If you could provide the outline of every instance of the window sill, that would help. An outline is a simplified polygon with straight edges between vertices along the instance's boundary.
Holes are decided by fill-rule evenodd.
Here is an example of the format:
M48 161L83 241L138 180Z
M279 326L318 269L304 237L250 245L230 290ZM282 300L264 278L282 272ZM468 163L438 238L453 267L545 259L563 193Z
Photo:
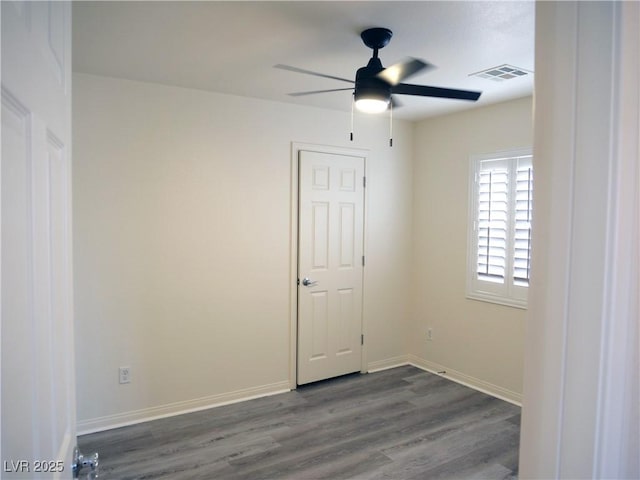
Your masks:
M466 298L472 300L485 302L497 304L514 308L522 309L527 310L527 301L510 298L488 294L479 293L478 291L473 293L467 293Z

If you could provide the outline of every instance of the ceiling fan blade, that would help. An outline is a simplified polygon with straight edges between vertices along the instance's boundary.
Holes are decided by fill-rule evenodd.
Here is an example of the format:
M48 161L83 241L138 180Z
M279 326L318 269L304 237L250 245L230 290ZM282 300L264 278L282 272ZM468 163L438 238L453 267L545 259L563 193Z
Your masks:
M385 81L392 86L396 85L407 78L425 69L429 69L434 68L434 66L416 58L408 58L407 60L395 64L386 68L375 76Z
M456 99L474 101L478 100L482 92L452 89L429 86L406 84L402 84L402 83L391 87L392 93L399 94L433 97Z
M337 80L346 82L351 83L355 83L354 80L347 79L330 75L328 75L291 66L279 64L275 65L274 64L274 68L290 71L297 73L301 73L315 76Z
M333 89L312 91L298 92L297 92L290 93L287 95L296 97L301 96L311 95L315 94L332 92L341 91L353 90L353 87L349 87L347 88Z

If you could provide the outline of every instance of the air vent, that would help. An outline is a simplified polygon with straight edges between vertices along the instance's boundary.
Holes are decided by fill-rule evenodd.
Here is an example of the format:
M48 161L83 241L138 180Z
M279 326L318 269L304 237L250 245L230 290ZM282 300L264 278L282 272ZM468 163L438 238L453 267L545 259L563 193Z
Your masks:
M533 72L510 65L505 64L500 66L474 73L468 76L472 76L489 79L496 81L502 81L522 77Z

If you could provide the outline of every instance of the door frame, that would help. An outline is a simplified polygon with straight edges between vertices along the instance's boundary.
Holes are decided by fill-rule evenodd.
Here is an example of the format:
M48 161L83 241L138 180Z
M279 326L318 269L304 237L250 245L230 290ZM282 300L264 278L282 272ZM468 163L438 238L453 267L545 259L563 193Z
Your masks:
M291 204L290 253L290 294L289 381L291 390L297 389L297 363L298 311L298 255L299 251L298 238L299 223L298 219L299 205L299 151L312 151L320 153L360 157L364 159L365 177L367 176L367 167L370 150L364 149L296 142L291 143ZM363 255L366 256L367 242L368 189L365 187L363 201ZM363 270L362 293L362 334L366 337L366 328L364 302L366 288L364 270ZM367 343L362 345L361 366L360 373L366 373Z

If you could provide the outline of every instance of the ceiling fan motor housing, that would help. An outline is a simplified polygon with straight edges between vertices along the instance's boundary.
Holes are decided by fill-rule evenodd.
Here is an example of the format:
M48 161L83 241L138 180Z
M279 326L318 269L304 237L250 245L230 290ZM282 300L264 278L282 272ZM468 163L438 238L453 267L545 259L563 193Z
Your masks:
M368 65L359 69L356 74L354 97L356 102L361 98L384 100L382 101L389 102L391 98L391 85L382 79L375 76L384 69L379 58L375 57L369 60Z

